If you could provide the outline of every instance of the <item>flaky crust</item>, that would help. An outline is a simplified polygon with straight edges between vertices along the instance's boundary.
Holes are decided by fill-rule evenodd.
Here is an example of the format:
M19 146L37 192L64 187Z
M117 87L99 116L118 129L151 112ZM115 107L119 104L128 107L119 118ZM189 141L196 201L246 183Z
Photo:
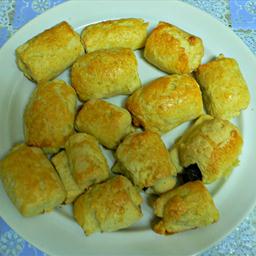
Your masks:
M67 156L65 151L62 151L52 157L51 161L55 167L56 170L63 184L66 191L66 196L65 203L68 204L73 202L83 191L76 183L72 175L69 165Z
M65 147L72 175L77 185L83 190L87 189L91 185L101 182L105 180L109 177L109 170L107 162L104 156L99 147L97 140L92 136L85 133L78 133L71 136L66 143Z
M126 103L126 108L132 113L134 126L142 126L146 129L160 133L166 133L182 123L196 118L203 113L203 106L201 92L198 84L190 75L171 75L169 76L165 76L155 80L149 84L135 91L128 99Z
M142 203L142 199L135 187L133 187L129 180L122 176L116 176L101 184L95 185L77 199L74 204L74 217L85 232L86 236L98 231L105 232L114 231L128 227L138 221L142 217L142 213L140 209L140 204Z
M175 167L177 173L181 173L183 169L183 167L181 164L179 156L179 148L182 142L186 141L186 140L195 129L204 122L204 121L213 119L213 117L209 115L205 115L205 114L201 116L186 130L182 136L177 139L175 143L170 149L170 156L171 160Z
M135 133L128 135L118 147L116 153L117 162L112 170L117 173L121 173L128 177L133 183L141 189L144 188L152 187L156 193L161 193L167 191L175 185L176 181L174 176L175 168L169 158L168 150L166 148L159 135L156 133L149 131Z
M205 183L211 183L223 176L229 174L232 169L238 164L238 157L241 151L243 142L242 137L237 127L232 124L228 121L217 118L211 118L202 116L195 124L194 127L192 126L181 140L175 146L178 152L179 163L182 167L186 167L192 164L197 164L202 174L204 184Z
M34 37L16 49L17 63L19 67L23 72L26 77L37 82L43 82L48 81L56 77L73 63L78 57L84 53L83 45L80 41L80 37L67 22L64 21L45 31Z
M87 52L91 52L97 50L103 49L107 49L119 47L126 48L130 48L134 50L144 47L145 41L146 40L148 23L144 23L144 19L128 18L129 19L110 20L101 22L87 26L82 32L81 37L82 41Z
M76 129L80 132L85 132L92 135L96 137L99 142L106 147L112 149L116 147L119 144L120 140L133 130L131 123L132 119L130 113L125 109L114 105L102 100L97 99L93 100L90 100L85 103L79 112L76 118L75 125Z
M159 222L152 227L154 231L160 234L171 234L191 229L208 225L218 221L219 215L217 208L215 206L210 194L204 186L201 181L193 181L185 184L162 195L155 201L154 206L154 211L156 215L161 218Z
M206 64L200 65L196 72L196 78L200 85L202 89L204 104L208 113L214 117L218 117L224 119L230 119L239 115L241 110L247 108L249 104L250 100L250 96L248 88L240 70L239 66L235 59L227 58L221 55L214 60L209 62Z
M190 34L186 32L175 26L165 22L160 22L157 27L153 30L147 39L144 52L144 57L152 64L162 70L168 73L175 73L180 74L189 73L195 70L199 65L204 54L204 49L202 41L200 38Z
M84 101L95 98L105 98L121 94L130 94L141 85L137 69L137 60L132 50L124 48L114 48L116 49L101 50L86 54L78 59L74 64L72 68L71 75L72 85L76 91L80 99Z
M73 132L73 127L75 115L77 98L74 89L63 81L59 80L52 80L54 81L39 84L35 89L26 107L24 115L24 126L25 140L28 145L39 147L44 149L45 152L50 153L57 152L59 149L64 147L65 142Z
M0 176L5 190L12 202L23 216L33 216L51 210L62 203L66 196L64 188L58 176L53 167L47 158L43 153L41 149L34 147L29 147L23 144L14 147L0 163Z

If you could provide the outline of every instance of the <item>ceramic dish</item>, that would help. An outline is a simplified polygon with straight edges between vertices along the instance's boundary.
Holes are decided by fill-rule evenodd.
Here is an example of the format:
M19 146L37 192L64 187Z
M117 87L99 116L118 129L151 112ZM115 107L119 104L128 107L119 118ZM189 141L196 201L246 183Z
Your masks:
M0 75L1 79L0 90L0 118L1 122L0 137L0 158L4 155L14 143L23 141L23 124L22 117L24 108L35 85L26 78L18 69L15 62L15 49L21 44L33 36L61 21L66 20L79 32L87 24L104 20L127 17L140 17L150 22L150 30L161 20L172 23L185 30L202 38L205 46L204 62L221 53L227 56L237 59L250 89L251 97L251 103L247 110L242 112L241 116L233 121L241 129L244 139L244 145L239 167L236 168L228 179L220 181L208 187L220 212L220 219L218 223L199 229L168 236L161 236L154 233L151 229L149 224L152 218L152 209L148 206L143 204L144 217L139 223L125 230L111 233L95 234L89 237L84 236L82 229L76 224L72 216L72 210L70 206L64 206L50 213L32 218L23 218L14 207L0 184L0 214L7 223L26 240L50 255L186 255L190 255L200 252L222 238L238 224L254 205L256 197L255 190L256 171L255 173L256 159L252 153L255 152L256 124L255 87L256 75L255 71L256 61L254 56L232 31L207 14L191 6L179 1L68 1L34 19L17 32L4 46L0 51ZM165 74L145 62L140 51L135 51L139 62L139 71L141 79L144 84ZM183 132L188 124L186 123L167 134L163 138L167 146L171 146L175 138ZM109 99L110 102L121 105L126 97L120 96ZM58 77L70 82L68 70ZM110 165L113 161L113 157L109 151L105 151Z

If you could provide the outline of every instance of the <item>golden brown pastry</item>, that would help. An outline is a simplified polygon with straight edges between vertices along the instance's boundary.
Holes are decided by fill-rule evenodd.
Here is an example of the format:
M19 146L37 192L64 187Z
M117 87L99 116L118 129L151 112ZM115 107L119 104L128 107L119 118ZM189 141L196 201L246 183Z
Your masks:
M72 64L78 57L84 53L83 45L80 41L80 37L67 22L64 21L51 28L46 30L28 41L16 49L17 64L24 74L28 78L37 82L43 82L48 81L56 77Z
M65 142L73 132L73 126L75 115L77 98L74 89L63 81L59 80L55 80L48 82L39 84L35 89L26 107L24 115L24 122L25 140L28 145L39 147L44 149L45 152L49 153L53 153L64 147Z
M55 167L56 171L57 171L66 191L66 196L65 203L68 204L73 202L83 191L76 183L72 175L69 165L67 156L65 151L60 152L54 156L53 156L51 160Z
M117 162L113 167L112 171L123 174L130 179L133 183L141 189L150 187L156 193L162 193L172 188L176 183L176 179L174 176L175 172L175 168L171 162L169 156L168 151L158 134L150 131L144 131L146 132L134 133L128 135L118 147L116 153Z
M80 99L84 101L95 98L106 98L121 94L130 94L141 85L137 69L137 60L132 50L124 48L114 48L116 49L101 50L86 54L78 59L73 65L71 75L72 85L75 89Z
M145 41L146 40L148 23L144 23L144 19L128 18L129 19L110 20L101 22L87 26L82 32L81 37L82 41L87 52L91 52L97 50L103 49L107 49L119 47L126 48L130 48L134 50L144 47Z
M144 57L152 64L162 70L168 73L175 73L180 74L189 73L195 70L200 64L202 58L204 54L204 49L202 41L200 38L190 34L186 32L175 26L165 22L159 22L158 26L153 30L147 39L145 46L144 53Z
M172 75L170 76L165 76L155 80L146 86L135 91L128 99L126 103L126 108L133 114L133 122L135 126L142 126L146 129L160 133L164 133L169 131L182 123L196 118L203 113L203 106L200 88L196 81L190 75Z
M160 234L171 234L208 225L218 221L219 217L219 213L208 190L204 186L201 181L193 181L185 184L177 188L163 194L155 201L154 206L154 211L156 215L161 218L159 222L153 226L154 231Z
M109 170L107 162L99 147L97 140L92 136L85 133L78 133L71 136L68 140L65 145L66 153L68 157L69 166L71 170L72 175L77 185L83 190L87 189L90 186L94 184L99 183L105 180L109 177Z
M170 155L171 160L175 167L177 173L181 173L183 170L183 165L182 167L180 161L179 156L179 147L181 143L186 140L186 138L190 136L190 133L194 130L205 121L213 119L213 117L209 115L202 115L189 127L181 137L179 137L175 143L171 148L169 153Z
M121 229L126 228L135 223L142 217L142 213L140 207L142 199L136 188L132 186L131 182L126 178L122 176L116 176L101 184L95 185L77 199L74 204L74 217L85 232L86 236L98 231L105 232L115 231Z
M213 118L209 116L202 116L197 121L174 146L170 154L172 161L176 167L178 172L181 171L182 167L188 167L193 164L196 164L200 170L202 175L202 181L205 183L212 183L217 179L229 173L238 163L238 157L241 151L243 142L242 137L237 127L232 124L228 121L217 118Z
M125 109L114 105L105 101L97 99L93 99L86 102L81 109L78 114L76 118L75 125L76 129L80 132L85 132L92 135L96 137L99 142L106 147L112 149L116 147L119 144L120 140L133 130L131 123L132 119L130 113Z
M12 148L12 149L0 163L0 176L5 190L12 202L23 216L32 216L49 211L63 202L66 196L64 188L58 176L50 162L40 148L33 147L29 147L24 144L20 144Z
M247 108L250 101L250 97L248 88L239 68L239 66L235 59L227 58L221 55L214 60L200 66L196 72L196 78L200 85L202 90L204 103L207 111L210 115L224 119L230 119L239 115L241 110Z

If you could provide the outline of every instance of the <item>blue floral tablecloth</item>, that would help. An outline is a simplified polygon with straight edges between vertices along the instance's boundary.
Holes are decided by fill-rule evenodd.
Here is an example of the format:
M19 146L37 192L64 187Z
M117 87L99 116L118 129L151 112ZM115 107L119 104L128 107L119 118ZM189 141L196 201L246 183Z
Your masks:
M234 31L256 55L256 0L181 0L204 10L214 16L227 26L231 27ZM65 1L66 0L0 0L0 48L12 34L27 22L41 13ZM256 207L234 231L223 240L200 256L220 256L239 255L256 256ZM34 255L45 256L46 254L42 252L24 240L3 221L0 216L0 256L30 256Z

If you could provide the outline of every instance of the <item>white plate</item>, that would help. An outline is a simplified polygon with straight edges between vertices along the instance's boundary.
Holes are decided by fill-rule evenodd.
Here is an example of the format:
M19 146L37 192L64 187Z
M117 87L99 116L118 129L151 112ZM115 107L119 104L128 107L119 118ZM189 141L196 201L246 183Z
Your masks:
M244 146L240 166L236 168L228 180L222 180L209 187L221 215L219 223L207 227L170 236L161 236L152 232L149 226L151 210L147 205L143 206L145 215L142 221L129 229L113 233L95 234L89 237L85 237L82 231L72 218L71 209L67 206L48 214L32 218L23 218L10 202L0 184L0 214L8 224L24 238L45 252L52 255L190 255L205 249L215 242L223 237L237 225L253 206L256 198L255 189L256 171L255 173L256 160L254 156L256 123L255 102L256 61L253 54L247 49L237 36L227 28L207 14L182 2L170 1L74 1L63 4L47 12L30 22L15 34L0 51L0 75L1 79L0 92L0 118L1 122L0 137L0 158L4 155L14 143L23 141L22 118L24 107L34 87L33 83L27 80L16 67L14 50L28 39L45 29L65 19L79 31L87 24L107 19L126 17L141 17L151 22L151 28L161 20L172 23L202 38L205 46L205 55L203 62L221 53L237 59L251 91L251 104L235 122L240 128L244 137ZM146 63L142 58L141 52L136 52L139 62L139 71L143 84L164 74ZM186 123L163 137L168 148L175 138L187 127ZM118 104L125 98L120 96L110 100ZM59 77L69 81L67 71ZM108 153L110 162L112 156Z

